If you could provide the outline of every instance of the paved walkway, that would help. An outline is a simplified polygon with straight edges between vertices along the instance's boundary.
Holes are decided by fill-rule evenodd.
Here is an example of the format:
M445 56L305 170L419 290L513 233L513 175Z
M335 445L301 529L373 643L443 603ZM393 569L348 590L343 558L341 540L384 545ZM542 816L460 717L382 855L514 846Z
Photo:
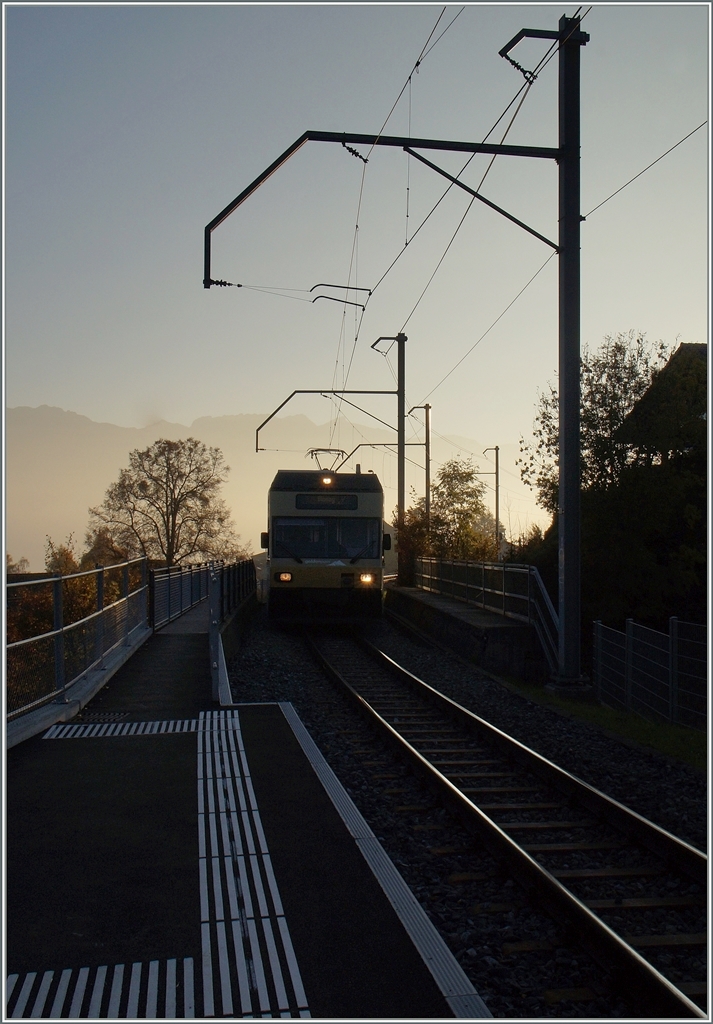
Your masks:
M7 759L7 917L8 1017L206 1017L439 1018L478 1015L478 998L344 791L288 705L246 705L215 712L211 697L206 633L194 633L186 615L180 631L169 627L151 637L77 718L11 749ZM427 943L418 951L412 938L424 935ZM399 904L406 927L393 909ZM208 614L203 605L191 615Z
M205 634L209 632L209 602L206 597L202 602L179 618L161 628L159 632L164 635Z

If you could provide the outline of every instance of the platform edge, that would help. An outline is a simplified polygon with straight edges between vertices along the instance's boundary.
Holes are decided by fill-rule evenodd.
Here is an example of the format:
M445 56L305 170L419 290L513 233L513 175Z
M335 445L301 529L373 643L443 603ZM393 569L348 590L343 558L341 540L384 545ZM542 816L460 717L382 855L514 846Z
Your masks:
M467 977L461 966L446 944L327 762L290 702L279 702L279 706L302 749L348 830L387 897L407 933L425 963L456 1018L473 1019L491 1018L492 1014Z

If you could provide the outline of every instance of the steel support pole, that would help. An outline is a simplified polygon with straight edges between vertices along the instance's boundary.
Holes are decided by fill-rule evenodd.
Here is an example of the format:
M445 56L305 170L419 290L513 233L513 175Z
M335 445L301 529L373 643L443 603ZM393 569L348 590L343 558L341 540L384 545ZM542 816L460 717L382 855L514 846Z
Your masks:
M55 689L61 693L55 701L62 704L67 702L65 687L65 664L63 606L63 582L61 574L56 574L53 584L53 629L55 633L54 640L54 663Z
M427 531L430 531L431 490L430 464L431 460L431 405L427 403L424 405L425 417L425 503L426 525Z
M129 567L127 563L123 568L122 581L122 588L125 605L124 641L125 646L129 647L130 623L130 614L129 591L130 586L129 577Z
M406 334L400 333L396 336L397 352L397 427L398 435L397 452L398 474L397 525L398 536L397 541L402 536L401 532L404 524L405 508L405 423L406 419L405 398L405 345L407 338ZM398 572L399 582L403 583L406 569L402 553L402 546L399 541L397 548L398 560Z
M494 450L495 452L495 527L496 549L496 557L499 561L501 556L500 547L500 532L499 509L499 446L495 446Z
M589 38L579 32L579 19L563 16L559 22L559 250L559 506L558 514L559 540L559 643L558 686L580 683L580 307L580 46Z
M97 618L95 657L98 660L100 669L104 667L104 572L103 567L97 564L95 567L97 571L96 578L97 600L96 599L97 612L101 613Z

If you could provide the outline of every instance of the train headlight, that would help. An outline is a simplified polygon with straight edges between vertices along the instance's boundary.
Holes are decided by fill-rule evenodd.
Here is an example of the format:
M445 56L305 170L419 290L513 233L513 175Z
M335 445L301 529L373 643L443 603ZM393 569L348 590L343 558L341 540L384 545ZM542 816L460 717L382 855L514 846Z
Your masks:
M373 574L369 573L361 573L360 576L360 582L363 584L371 584L374 580Z
M330 485L332 482L332 477L328 476L324 476L322 479L322 483L326 485Z
M283 572L276 574L278 581L284 583L291 582L292 578L292 573L288 572Z

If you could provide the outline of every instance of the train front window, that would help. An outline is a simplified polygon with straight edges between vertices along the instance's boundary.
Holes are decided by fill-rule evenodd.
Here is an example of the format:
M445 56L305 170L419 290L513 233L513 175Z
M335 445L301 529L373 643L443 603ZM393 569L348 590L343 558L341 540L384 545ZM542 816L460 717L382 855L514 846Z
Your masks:
M274 517L273 553L275 557L290 557L298 559L329 559L380 558L381 519L377 518L317 517Z

